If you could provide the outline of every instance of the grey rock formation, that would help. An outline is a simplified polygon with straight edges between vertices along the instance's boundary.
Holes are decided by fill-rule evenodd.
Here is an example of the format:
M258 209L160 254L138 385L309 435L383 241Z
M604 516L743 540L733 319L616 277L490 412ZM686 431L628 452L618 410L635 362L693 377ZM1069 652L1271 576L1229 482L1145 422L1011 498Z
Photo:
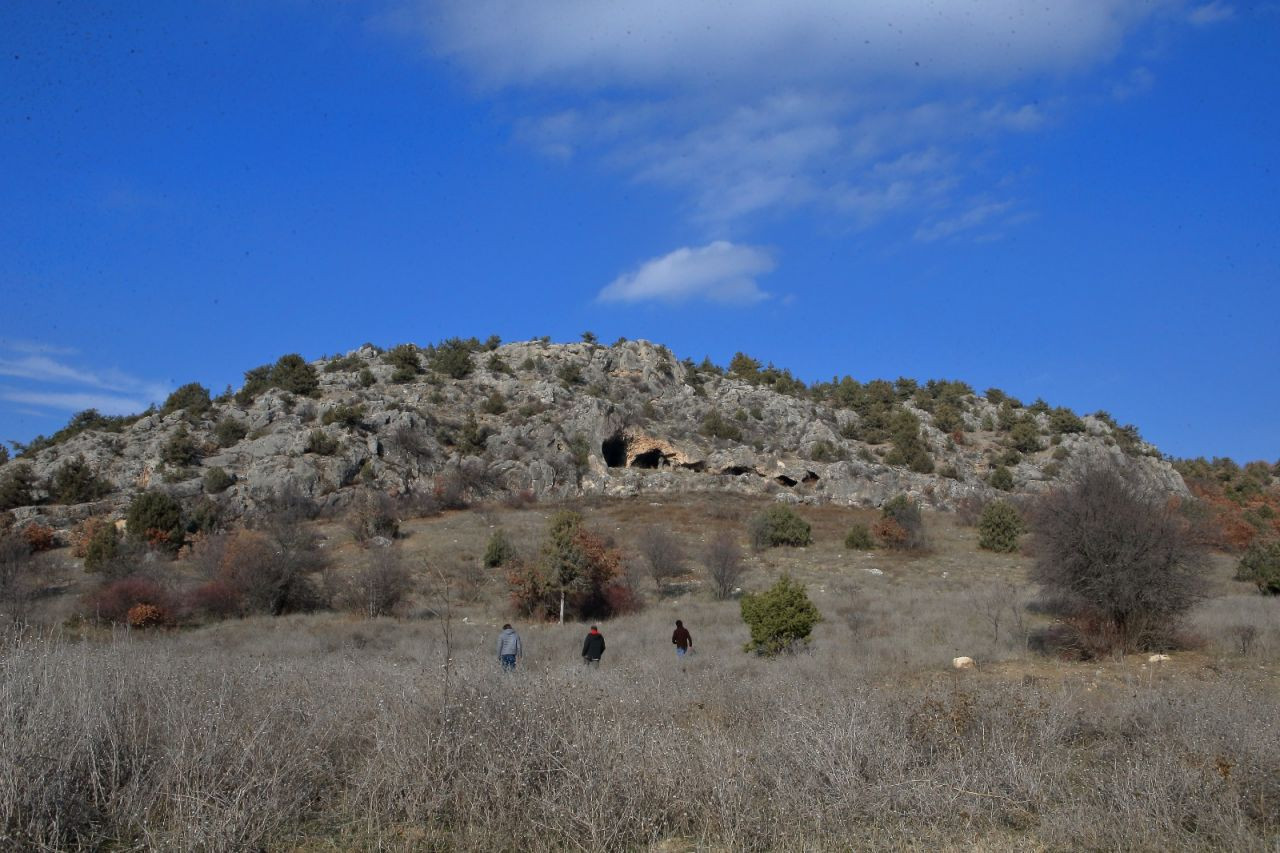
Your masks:
M331 505L341 505L361 486L407 495L456 488L472 495L504 493L556 498L580 493L622 496L686 491L765 492L801 502L878 506L900 492L942 509L967 496L993 494L986 482L1001 436L978 428L997 415L997 407L975 395L964 400L965 443L959 444L933 426L931 414L906 405L921 421L921 435L935 462L935 474L921 474L884 462L888 448L842 437L859 419L854 412L717 373L694 374L664 347L638 340L607 346L532 341L473 353L471 375L455 380L425 370L413 381L397 385L378 351L366 346L352 353L352 368L325 373L326 362L315 362L322 383L315 399L299 399L273 388L245 406L226 400L200 416L149 414L117 433L88 431L7 464L29 464L41 484L66 460L81 455L115 490L107 500L85 507L24 508L19 514L65 524L91 514L117 514L138 489L161 488L188 499L199 497L203 473L216 465L235 477L235 483L217 498L232 515L247 512L287 486ZM1094 417L1083 418L1087 430L1048 441L1049 419L1035 414L1045 436L1044 450L1026 455L1010 467L1018 493L1043 491L1081 467L1103 463L1126 466L1156 490L1186 495L1181 477L1147 444L1123 453L1110 426ZM182 425L204 448L200 464L183 471L162 462L164 445ZM219 447L213 427L226 417L243 423L248 435L232 447ZM337 406L363 406L359 424L323 423ZM713 438L704 425L714 412L726 426ZM378 380L365 388L358 376L364 367Z

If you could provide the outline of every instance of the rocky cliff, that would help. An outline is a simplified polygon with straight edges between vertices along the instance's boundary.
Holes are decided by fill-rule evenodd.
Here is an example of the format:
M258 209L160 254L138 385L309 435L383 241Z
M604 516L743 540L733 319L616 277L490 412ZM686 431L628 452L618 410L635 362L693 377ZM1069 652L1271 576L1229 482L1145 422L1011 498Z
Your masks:
M460 492L555 497L583 494L622 496L686 490L767 492L789 501L876 505L903 491L934 507L947 508L965 496L993 494L992 473L1002 467L997 483L1015 492L1036 492L1079 467L1105 461L1128 467L1159 490L1185 495L1183 480L1148 444L1122 441L1112 421L1087 415L1062 432L1046 409L1003 406L969 392L952 396L946 432L938 428L939 411L919 394L904 393L892 403L895 418L907 413L918 421L916 458L908 465L887 436L860 428L867 415L841 403L839 395L789 385L783 394L749 370L736 373L676 360L666 348L642 341L564 344L534 341L462 350L446 372L431 369L431 350L398 347L398 360L370 345L338 358L314 361L307 371L316 387L305 396L277 387L222 397L210 404L148 414L115 432L89 429L7 463L0 477L26 464L35 484L32 507L15 510L19 517L44 516L56 522L120 509L137 490L154 488L192 499L211 491L230 513L245 512L288 485L331 505L340 505L365 486L400 495ZM61 466L80 457L113 491L93 505L50 507L47 484ZM1009 410L1024 424L1022 452L1010 448Z

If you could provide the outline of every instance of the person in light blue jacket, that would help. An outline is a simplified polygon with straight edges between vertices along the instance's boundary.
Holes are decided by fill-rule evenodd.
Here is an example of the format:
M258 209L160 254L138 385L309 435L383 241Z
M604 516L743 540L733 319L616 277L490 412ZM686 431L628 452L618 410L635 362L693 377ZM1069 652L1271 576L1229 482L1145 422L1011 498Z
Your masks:
M517 658L523 657L522 643L518 634L509 623L504 625L497 642L497 653L504 671L515 671Z

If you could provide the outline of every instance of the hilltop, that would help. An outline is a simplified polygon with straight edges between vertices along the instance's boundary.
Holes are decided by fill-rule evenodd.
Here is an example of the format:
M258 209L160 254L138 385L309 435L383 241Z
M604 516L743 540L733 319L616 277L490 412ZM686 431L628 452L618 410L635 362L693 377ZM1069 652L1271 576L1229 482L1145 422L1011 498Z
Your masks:
M1188 495L1182 476L1130 427L1120 427L1105 413L1082 415L1037 401L1029 406L992 388L981 395L958 381L842 380L806 386L786 372L738 354L727 368L677 359L666 347L643 341L555 344L542 340L505 344L453 339L435 346L362 347L348 354L306 362L295 354L247 372L243 388L214 397L196 383L177 389L161 408L128 419L82 413L55 436L37 439L1 469L7 502L21 519L42 516L56 524L121 508L138 490L161 489L187 501L214 494L223 512L238 516L285 488L340 508L363 486L398 496L430 496L448 503L477 497L542 498L697 491L768 493L791 502L875 506L903 492L930 506L947 510L966 497L1040 492L1075 469L1104 461L1128 467L1157 489Z

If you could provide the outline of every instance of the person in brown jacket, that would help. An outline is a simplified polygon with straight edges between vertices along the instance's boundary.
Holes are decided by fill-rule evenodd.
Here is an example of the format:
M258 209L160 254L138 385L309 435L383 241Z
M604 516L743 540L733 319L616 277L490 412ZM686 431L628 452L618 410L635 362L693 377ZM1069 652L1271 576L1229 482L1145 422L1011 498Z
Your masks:
M676 653L678 657L683 658L693 647L693 643L691 633L683 625L682 620L676 620L676 627L672 636L672 642L676 648Z

